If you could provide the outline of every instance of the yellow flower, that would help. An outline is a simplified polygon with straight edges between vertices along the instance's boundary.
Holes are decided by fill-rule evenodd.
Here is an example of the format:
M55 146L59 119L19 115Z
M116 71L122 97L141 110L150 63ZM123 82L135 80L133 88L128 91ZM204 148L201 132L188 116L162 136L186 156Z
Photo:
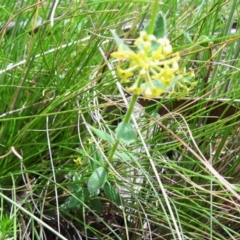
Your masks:
M194 89L197 85L197 81L189 83L191 87L189 88Z
M93 138L88 138L87 140L87 144L91 144L90 145L94 143L94 142Z
M148 87L144 92L144 97L147 98L152 98L157 97L163 94L164 92L165 94L165 90L163 89L158 88L154 87Z
M179 71L179 65L180 57L179 53L172 53L172 47L169 40L165 38L156 39L155 35L150 35L143 31L142 31L134 44L138 47L135 52L122 44L120 44L117 51L112 53L111 56L119 60L119 64L116 71L123 82L134 82L131 86L127 88L128 91L138 95L142 94L147 98L151 98L159 96L166 92L172 95L182 91L182 94L188 94L194 84L191 84L187 79L191 78L190 74L186 74L185 71ZM124 69L120 68L123 59L129 62L128 67Z
M124 70L119 67L121 66L117 66L117 71L118 75L122 80L124 82L129 82L129 78L133 76L134 74L133 72L127 69L128 70Z
M144 97L147 98L153 98L154 96L154 92L153 94L152 88L149 87L145 89L144 93Z
M177 61L175 62L173 62L172 65L172 69L175 69L177 71L179 69L179 65Z
M140 33L140 37L136 39L137 40L133 43L138 46L139 46L139 45L147 43L147 42L156 41L156 37L153 35L148 35L146 31L141 31Z
M170 42L169 40L165 38L160 38L162 39L158 39L157 42L162 46L162 50L164 55L167 55L172 53L172 45L171 47Z
M165 58L165 55L163 53L163 47L161 46L159 46L157 50L152 52L152 59L155 60L161 60Z
M123 50L123 47L121 43L118 48L118 51L116 52L111 53L111 56L120 60L123 60L127 58L132 59L132 60L137 59L137 58L136 54L132 51L129 51Z
M81 166L82 165L82 161L80 157L76 158L78 159L73 160L77 165Z
M143 93L144 89L137 86L137 83L135 83L130 87L125 89L128 91L133 93L134 94L139 95Z
M169 65L164 65L164 66L159 73L156 74L152 76L152 79L154 79L158 80L166 86L167 86L171 85L173 78L174 80L175 74L177 70L176 68L170 68Z
M123 51L121 45L118 47L118 51L116 52L111 53L110 55L115 58L119 58L117 59L122 60L126 58L126 52Z

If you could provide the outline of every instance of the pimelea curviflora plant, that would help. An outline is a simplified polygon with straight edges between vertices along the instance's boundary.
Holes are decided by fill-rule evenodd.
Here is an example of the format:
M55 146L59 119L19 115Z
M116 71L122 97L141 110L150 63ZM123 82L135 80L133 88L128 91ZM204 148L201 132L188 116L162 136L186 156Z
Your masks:
M165 36L165 20L162 14L158 12L159 1L155 0L153 8L152 18L148 26L145 30L140 32L140 36L134 42L135 47L132 49L121 40L115 31L111 31L118 46L117 50L110 55L117 60L116 71L122 82L127 85L126 89L133 94L129 103L127 111L121 123L117 126L115 134L110 135L106 132L95 128L91 126L92 131L101 139L109 143L110 146L107 158L108 162L102 161L94 169L88 181L88 189L90 193L98 193L100 188L103 188L107 196L113 196L110 200L116 201L118 194L113 181L113 185L109 178L109 163L111 163L119 156L123 156L124 152L121 143L125 145L134 143L137 139L134 126L129 122L135 105L140 94L147 98L153 98L164 94L169 96L173 96L179 98L187 95L196 83L190 81L194 78L192 71L187 72L179 67L180 55L178 52L174 52L169 40ZM152 160L149 158L152 167L157 177L158 173ZM161 180L158 178L159 186L162 186ZM169 204L168 208L172 215L171 208ZM167 203L167 196L165 193L164 197ZM162 192L166 191L161 187ZM175 227L178 228L177 223Z
M178 98L186 96L193 88L196 84L196 82L191 82L194 76L193 71L186 73L185 69L181 70L179 67L180 56L179 52L173 53L173 49L169 40L165 37L158 38L153 34L148 34L147 31L141 31L139 37L135 40L134 44L136 47L135 51L131 50L129 47L119 40L118 36L114 35L119 45L117 51L111 54L112 57L118 59L118 63L116 70L123 83L127 83L131 84L125 89L137 95L143 94L145 98L154 98L166 93L170 96L178 97Z

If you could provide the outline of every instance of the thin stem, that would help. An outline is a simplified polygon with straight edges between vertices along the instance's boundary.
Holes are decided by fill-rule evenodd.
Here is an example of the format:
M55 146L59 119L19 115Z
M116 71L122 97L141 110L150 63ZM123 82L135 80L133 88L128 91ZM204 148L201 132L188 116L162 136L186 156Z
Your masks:
M115 153L120 142L118 139L117 139L114 144L109 155L109 158L108 159L110 163L112 162L114 154Z
M126 113L125 117L123 121L124 123L128 123L130 119L132 112L136 102L137 102L138 96L140 95L134 94L131 99L131 101L129 105L129 107Z

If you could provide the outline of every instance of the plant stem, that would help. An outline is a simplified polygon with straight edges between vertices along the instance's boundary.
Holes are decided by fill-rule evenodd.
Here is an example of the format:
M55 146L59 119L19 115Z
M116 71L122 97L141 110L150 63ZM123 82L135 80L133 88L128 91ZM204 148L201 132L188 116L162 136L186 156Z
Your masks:
M158 2L160 1L156 0L155 1L153 5L152 11L152 15L148 30L148 34L153 34L154 30L157 17L158 14L159 4Z
M128 123L130 119L133 109L138 98L138 95L134 94L131 99L131 101L129 105L129 107L123 121L124 123ZM113 159L114 153L115 153L120 142L118 139L117 139L113 145L113 146L109 155L108 159L110 163L114 160Z
M128 110L127 111L125 117L123 121L124 123L128 123L129 121L134 107L139 95L135 94L134 94L131 99Z

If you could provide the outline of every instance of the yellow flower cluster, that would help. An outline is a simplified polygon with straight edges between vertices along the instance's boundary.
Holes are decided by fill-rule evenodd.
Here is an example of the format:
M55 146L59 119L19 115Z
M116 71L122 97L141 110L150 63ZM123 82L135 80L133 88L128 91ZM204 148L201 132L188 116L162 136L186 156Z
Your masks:
M136 45L137 49L136 53L127 47L123 44L119 44L118 51L112 53L111 56L119 60L119 64L117 67L117 72L122 81L126 83L131 81L134 83L129 87L127 89L128 91L138 95L143 93L144 97L149 98L157 97L166 92L174 95L175 89L178 83L178 79L184 78L179 76L179 62L180 58L179 53L172 53L172 46L167 38L162 38L158 39L153 35L149 35L144 31L140 32L140 37L136 39L134 44ZM128 60L128 64L125 69L121 68L121 65L125 64L125 60Z

